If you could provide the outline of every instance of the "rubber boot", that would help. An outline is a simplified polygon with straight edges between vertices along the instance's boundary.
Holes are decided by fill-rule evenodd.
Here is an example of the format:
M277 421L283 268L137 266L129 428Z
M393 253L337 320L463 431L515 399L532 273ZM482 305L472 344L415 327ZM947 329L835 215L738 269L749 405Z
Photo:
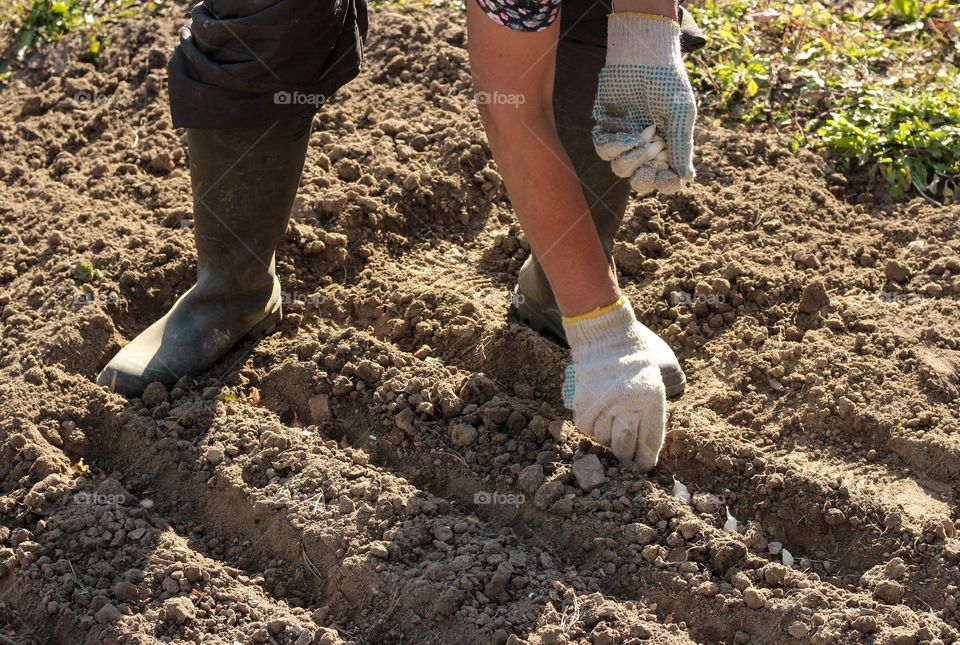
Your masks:
M683 7L681 1L677 8L681 31L680 39L681 49L682 53L691 53L705 46L706 44L706 39L702 31L693 18L690 12Z
M206 371L240 340L258 338L272 329L281 319L281 288L275 272L275 250L284 236L303 167L312 118L300 118L268 127L236 132L188 129L189 160L194 202L194 228L197 253L197 281L166 313L116 354L96 379L98 384L129 397L139 396L149 383L158 381L170 386L184 376L196 376Z
M600 71L605 62L605 49L586 44L561 41L557 55L557 67L553 100L557 130L562 143L574 165L606 255L615 272L611 250L614 238L621 224L629 196L629 182L614 175L608 162L604 162L595 152L592 139L592 108ZM532 252L520 269L514 300L518 318L539 333L548 332L566 344L561 317L554 295L545 274ZM686 378L674 353L666 343L651 330L643 326L647 333L645 339L659 366L668 396L680 395L685 388Z

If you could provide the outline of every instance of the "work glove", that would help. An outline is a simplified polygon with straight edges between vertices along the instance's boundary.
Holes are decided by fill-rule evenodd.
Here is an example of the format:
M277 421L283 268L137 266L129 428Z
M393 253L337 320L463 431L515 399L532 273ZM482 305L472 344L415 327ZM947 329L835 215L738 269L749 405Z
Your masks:
M682 61L679 40L679 27L676 22L666 17L640 13L622 12L611 14L608 19L608 43L606 63L601 71L593 115L596 124L593 133L594 144L601 158L612 163L613 170L618 176L630 177L631 187L641 195L657 190L665 194L675 193L695 176L692 158L694 123L696 119L696 100Z
M564 405L573 411L574 422L579 429L610 449L621 460L634 462L645 472L655 467L664 440L666 417L665 390L660 371L644 340L640 326L627 299L622 297L617 302L588 314L571 318L563 317L563 324L573 361L567 368L563 389Z

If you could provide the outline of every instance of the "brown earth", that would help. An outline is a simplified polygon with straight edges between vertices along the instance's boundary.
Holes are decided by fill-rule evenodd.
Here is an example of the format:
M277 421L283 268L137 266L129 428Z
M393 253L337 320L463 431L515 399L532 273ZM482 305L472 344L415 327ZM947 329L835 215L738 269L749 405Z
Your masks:
M376 11L366 72L318 115L297 207L277 264L289 302L280 332L231 353L205 377L128 402L95 386L91 380L113 352L163 312L194 278L188 181L182 133L169 125L163 69L184 9L182 5L110 26L110 45L95 66L75 63L83 39L72 36L33 56L0 92L0 493L0 643L637 643L954 643L960 638L960 323L960 209L891 204L868 177L844 178L817 154L790 151L789 140L703 122L699 136L699 184L681 197L635 200L615 250L624 286L642 320L675 346L690 376L687 393L670 405L669 437L660 465L648 478L635 473L573 429L558 397L565 350L518 324L508 311L509 293L528 248L511 212L472 105L463 23L455 13ZM586 493L572 473L598 455L605 482ZM698 494L692 506L671 495L674 477ZM85 285L73 276L80 260L103 272ZM727 509L739 521L738 533L723 532ZM774 542L796 559L785 566Z

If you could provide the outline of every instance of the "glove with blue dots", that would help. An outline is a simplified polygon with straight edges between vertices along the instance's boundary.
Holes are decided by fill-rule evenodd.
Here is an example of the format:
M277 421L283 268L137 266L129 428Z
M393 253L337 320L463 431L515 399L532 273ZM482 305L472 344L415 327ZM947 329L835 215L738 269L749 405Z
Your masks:
M666 194L675 193L696 176L693 164L693 131L697 113L696 100L681 58L678 23L666 17L632 12L612 13L608 20L608 45L606 63L601 72L593 114L596 125L593 131L594 144L600 157L611 162L615 174L630 178L632 188L642 195L656 191Z

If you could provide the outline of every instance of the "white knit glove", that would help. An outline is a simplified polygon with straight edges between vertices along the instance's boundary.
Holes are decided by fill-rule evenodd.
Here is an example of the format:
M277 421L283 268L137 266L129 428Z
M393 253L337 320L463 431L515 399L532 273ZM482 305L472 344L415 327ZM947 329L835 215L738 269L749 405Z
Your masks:
M567 368L563 389L564 403L574 414L574 421L578 428L612 450L620 460L634 460L643 471L651 470L656 464L665 437L666 407L665 391L658 365L653 362L629 301L623 297L615 303L583 316L562 319L573 361Z
M669 18L648 14L625 12L611 14L608 19L608 46L605 66L601 72L593 114L596 124L592 135L599 157L611 162L615 173L624 177L631 177L631 187L642 195L657 190L665 194L674 193L695 176L693 164L693 131L697 113L695 97L682 61L679 40L679 25ZM654 131L665 140L666 155L661 155L658 166L652 162L664 145L653 140Z

